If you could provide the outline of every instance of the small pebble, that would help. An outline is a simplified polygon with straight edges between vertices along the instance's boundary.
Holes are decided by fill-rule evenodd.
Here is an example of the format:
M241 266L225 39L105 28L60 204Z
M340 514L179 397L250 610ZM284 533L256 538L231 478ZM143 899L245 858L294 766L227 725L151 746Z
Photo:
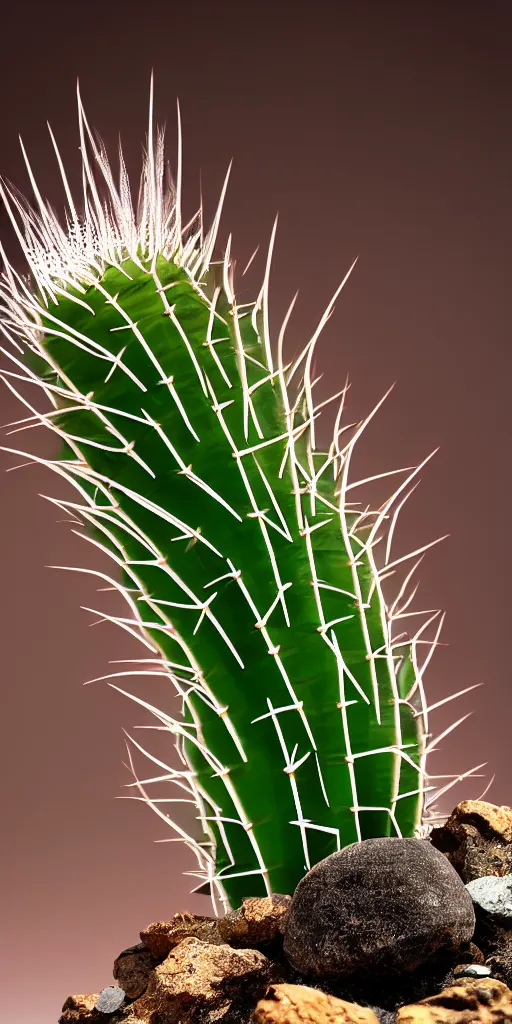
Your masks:
M117 986L108 986L101 991L95 1005L95 1009L103 1013L111 1013L120 1008L124 1001L125 997L125 993L123 989Z
M460 965L455 968L453 972L454 977L462 977L466 976L473 977L487 977L491 976L491 970L488 966L480 964L468 964L466 965Z

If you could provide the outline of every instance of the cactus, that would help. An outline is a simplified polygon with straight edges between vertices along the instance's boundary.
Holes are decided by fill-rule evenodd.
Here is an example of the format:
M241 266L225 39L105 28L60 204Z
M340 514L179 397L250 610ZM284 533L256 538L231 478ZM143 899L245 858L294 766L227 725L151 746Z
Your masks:
M181 711L174 717L109 681L110 685L151 712L174 737L180 767L171 767L129 740L160 769L151 779L137 780L128 743L130 766L142 797L197 855L197 891L210 892L215 910L238 907L245 896L292 891L307 869L332 852L371 836L420 835L433 817L428 807L454 783L432 787L425 762L432 747L422 677L439 638L442 613L410 613L412 576L431 541L399 559L391 554L396 518L422 465L408 470L397 489L376 511L354 500L363 481L352 481L349 473L355 445L382 402L361 423L341 424L347 385L338 392L339 409L328 451L318 449L318 415L326 404L314 399L313 358L317 339L348 276L344 278L302 353L284 366L283 341L294 299L274 347L269 334L268 293L274 226L261 289L254 303L237 304L229 241L222 261L212 259L228 174L211 228L203 234L202 209L185 225L181 214L181 131L176 183L167 171L162 131L154 132L152 108L138 206L134 211L123 155L116 184L103 143L90 130L79 97L79 119L84 187L79 214L52 134L68 204L65 228L41 196L23 149L36 203L33 207L5 182L0 188L31 273L21 277L2 250L1 328L10 345L1 349L11 366L0 375L31 413L15 429L43 424L58 435L62 447L56 459L36 458L77 488L77 501L50 499L87 527L86 538L113 558L114 575L84 568L123 595L127 615L105 616L142 641L145 657L101 678L163 676L181 700ZM194 836L170 818L144 788L164 778L179 787L178 798L196 806L198 824ZM384 580L412 564L393 601L384 597ZM414 636L395 631L410 614L427 616ZM39 412L32 397L43 390L51 406ZM18 390L20 379L33 385L28 398ZM433 622L434 640L424 637Z

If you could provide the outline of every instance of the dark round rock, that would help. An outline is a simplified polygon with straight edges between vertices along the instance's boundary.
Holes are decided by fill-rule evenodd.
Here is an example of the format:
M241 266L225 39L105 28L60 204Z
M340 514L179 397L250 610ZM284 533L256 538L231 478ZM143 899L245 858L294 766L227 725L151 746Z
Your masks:
M471 898L460 878L445 856L422 838L369 838L350 845L319 862L300 881L293 896L285 926L284 952L291 965L304 974L341 977L364 975L402 974L415 971L424 964L453 956L461 946L472 938L475 927L475 914Z

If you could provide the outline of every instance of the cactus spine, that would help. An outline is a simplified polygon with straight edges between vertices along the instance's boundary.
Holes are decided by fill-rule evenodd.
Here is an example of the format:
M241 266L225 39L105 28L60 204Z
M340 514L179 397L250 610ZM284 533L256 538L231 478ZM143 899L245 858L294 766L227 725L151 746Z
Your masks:
M57 433L63 445L56 460L37 459L71 482L78 492L77 501L56 501L87 527L86 538L113 557L115 576L93 571L121 593L127 604L126 616L109 617L145 645L145 659L107 677L163 675L181 700L181 713L172 716L109 682L150 711L174 737L181 768L170 767L132 743L166 773L136 783L145 800L197 855L200 886L207 884L214 906L237 907L245 896L291 891L308 868L333 851L370 836L415 835L428 821L428 719L422 677L439 636L441 613L428 616L414 636L393 633L409 612L411 576L428 544L402 559L390 554L396 517L422 464L411 471L377 511L357 504L349 471L355 444L376 410L361 423L342 426L344 387L329 450L317 450L317 417L324 403L315 403L312 361L316 341L346 277L330 303L315 334L292 364L283 364L283 339L293 302L274 348L269 337L268 286L274 227L261 292L251 305L237 303L229 243L222 262L212 259L227 178L211 229L204 236L201 211L183 226L180 203L181 157L177 185L167 178L162 134L153 135L152 113L137 212L133 206L123 158L116 184L103 147L90 130L78 101L84 184L81 214L77 212L54 141L68 202L66 229L42 199L27 161L37 209L4 184L1 191L31 272L30 281L21 278L5 256L1 286L1 327L11 345L1 349L12 365L0 375L30 411L25 425L41 423ZM161 778L171 780L197 809L198 833L191 836L152 800L144 787ZM384 599L383 580L409 558L413 566L391 604ZM20 378L46 394L51 406L43 413L17 389ZM435 634L420 665L419 653L427 627L435 621ZM95 179L102 177L106 200Z

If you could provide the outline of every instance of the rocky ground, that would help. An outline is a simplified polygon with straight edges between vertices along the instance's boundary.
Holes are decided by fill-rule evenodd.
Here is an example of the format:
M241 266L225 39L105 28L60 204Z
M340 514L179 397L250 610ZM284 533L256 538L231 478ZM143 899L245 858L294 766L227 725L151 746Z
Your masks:
M480 801L464 801L455 808L448 820L423 839L370 839L346 848L312 867L292 895L245 899L241 908L218 919L178 912L170 921L153 923L140 933L140 942L122 951L113 963L114 984L99 993L69 996L57 1024L379 1024L455 1024L512 1022L512 809Z

